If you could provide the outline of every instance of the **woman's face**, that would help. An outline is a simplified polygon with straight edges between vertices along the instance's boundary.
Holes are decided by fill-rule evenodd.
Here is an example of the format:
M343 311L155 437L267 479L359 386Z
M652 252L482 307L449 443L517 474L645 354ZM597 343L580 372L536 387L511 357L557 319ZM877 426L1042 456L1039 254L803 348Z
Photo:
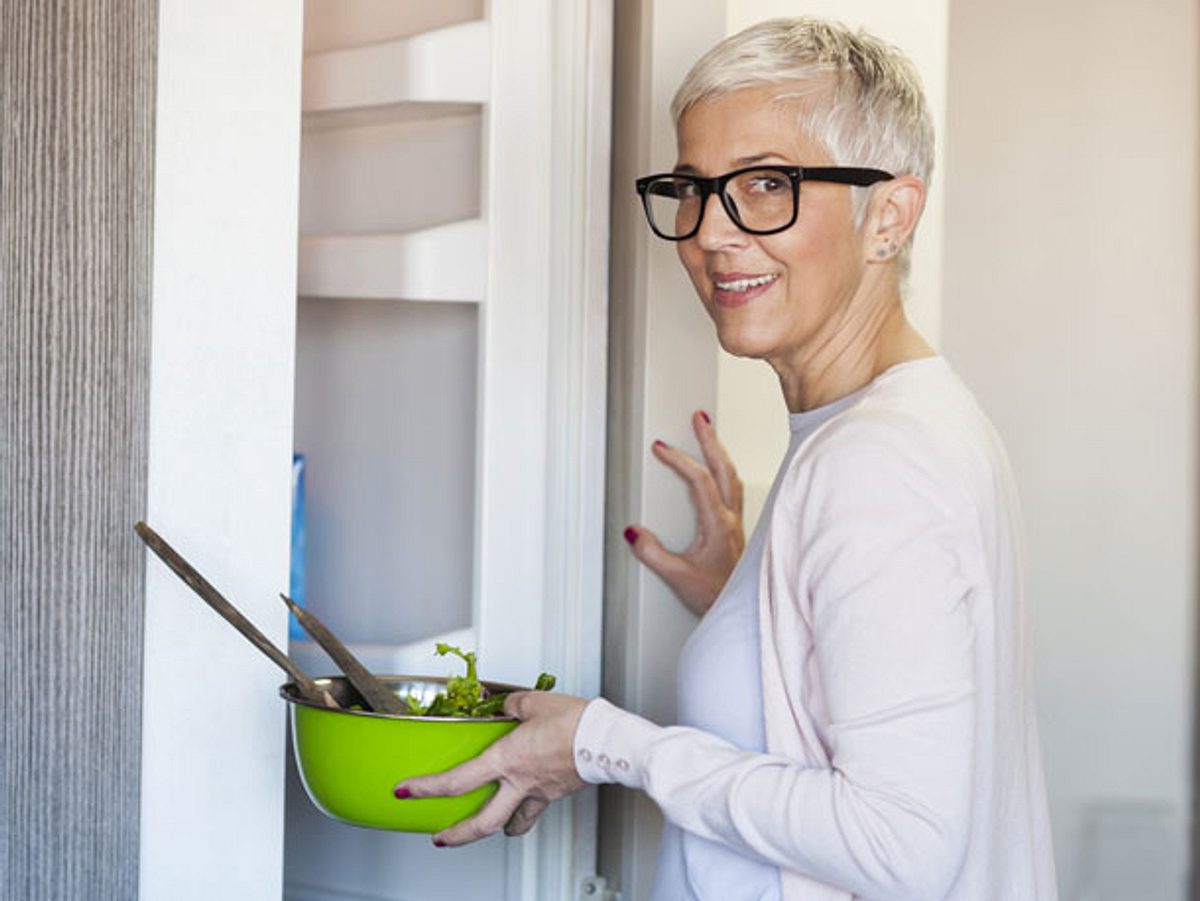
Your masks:
M768 360L779 371L801 367L821 346L836 342L840 326L847 321L867 268L863 241L854 227L851 192L849 186L805 181L801 186L797 221L787 231L761 237L743 232L730 220L718 197L709 197L698 234L677 244L679 256L716 328L720 344L731 354ZM678 123L678 172L711 177L757 163L807 166L832 165L822 148L798 130L798 100L778 101L779 85L743 89L691 106Z

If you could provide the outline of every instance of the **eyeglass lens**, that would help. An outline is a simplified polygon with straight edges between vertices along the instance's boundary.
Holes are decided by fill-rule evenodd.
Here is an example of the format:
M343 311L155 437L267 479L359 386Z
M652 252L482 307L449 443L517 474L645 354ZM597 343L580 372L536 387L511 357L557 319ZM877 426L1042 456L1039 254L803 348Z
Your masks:
M785 227L795 216L796 194L787 175L781 171L763 168L741 172L726 182L722 198L726 211L737 224L751 231L768 231ZM665 176L652 181L646 191L646 204L652 223L656 230L671 238L686 235L695 230L703 213L702 193L695 181L685 176Z

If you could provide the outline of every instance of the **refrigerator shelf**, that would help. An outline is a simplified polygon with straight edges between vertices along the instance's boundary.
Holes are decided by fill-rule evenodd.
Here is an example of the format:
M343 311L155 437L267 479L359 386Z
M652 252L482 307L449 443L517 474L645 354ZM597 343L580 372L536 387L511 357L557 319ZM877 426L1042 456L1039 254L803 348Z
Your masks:
M307 122L349 110L406 107L404 116L445 116L447 105L482 105L488 100L490 83L490 29L486 21L473 21L406 37L362 46L329 50L308 55L303 64L302 111Z
M390 298L419 301L448 301L482 303L485 295L487 274L487 228L481 219L456 222L412 232L387 234L301 236L299 249L298 292L301 296L324 297Z

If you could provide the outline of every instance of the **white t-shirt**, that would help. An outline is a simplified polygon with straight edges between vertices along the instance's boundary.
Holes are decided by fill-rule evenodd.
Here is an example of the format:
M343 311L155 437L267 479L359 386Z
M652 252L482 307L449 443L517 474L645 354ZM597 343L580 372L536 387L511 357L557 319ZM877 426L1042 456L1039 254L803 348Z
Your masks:
M819 408L789 415L789 443L750 540L722 592L683 646L677 671L678 723L718 736L745 750L766 751L761 682L759 619L758 615L759 577L765 536L780 478L800 445L818 426L854 401L861 391ZM729 899L752 901L777 901L780 897L779 871L776 866L740 854L725 845L685 831L668 821L664 828L652 898L656 901L703 901ZM738 699L737 703L712 703L714 699Z
M1054 901L1057 892L1024 629L1019 518L1015 487L1000 441L968 391L940 357L893 366L804 441L781 477L764 545L758 607L766 752L745 750L712 733L682 726L660 727L597 698L586 707L575 736L576 767L587 782L617 782L646 792L677 827L779 869L783 901L984 901Z

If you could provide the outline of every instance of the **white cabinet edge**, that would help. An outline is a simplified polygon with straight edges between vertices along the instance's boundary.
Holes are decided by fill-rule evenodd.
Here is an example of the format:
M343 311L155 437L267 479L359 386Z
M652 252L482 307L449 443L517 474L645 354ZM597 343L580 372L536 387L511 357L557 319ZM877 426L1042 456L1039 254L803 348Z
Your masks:
M487 22L474 21L401 39L358 47L321 52L306 57L303 66L302 108L305 113L412 102L443 103L484 103L488 100L490 83L490 29Z
M487 230L484 222L478 219L451 223L415 232L387 234L301 236L298 265L298 292L301 296L322 297L342 297L436 301L483 302L487 280Z

